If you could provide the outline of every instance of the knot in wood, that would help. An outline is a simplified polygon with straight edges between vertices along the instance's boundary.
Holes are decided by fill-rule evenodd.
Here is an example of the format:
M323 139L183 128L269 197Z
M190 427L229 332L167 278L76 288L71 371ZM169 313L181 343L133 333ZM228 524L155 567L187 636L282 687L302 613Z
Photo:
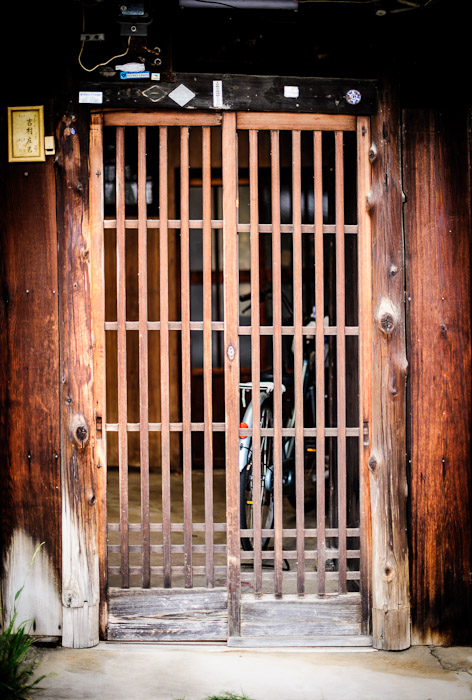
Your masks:
M69 427L70 435L72 440L76 445L79 449L83 449L87 444L89 440L90 435L88 426L84 416L79 414L74 416L71 421Z
M384 569L384 577L387 582L391 582L395 577L395 570L393 566L388 563L387 563Z
M385 336L391 335L395 329L399 318L399 314L398 310L393 303L390 298L386 297L381 300L381 301L376 310L375 317L379 328Z
M372 474L376 473L378 467L378 463L375 457L373 455L369 458L368 462L368 466Z
M380 319L380 323L381 327L385 334L390 334L394 329L395 325L395 321L393 316L389 313L385 313Z
M88 435L88 431L86 426L84 425L79 425L76 430L76 435L77 439L81 442L83 442L87 439Z

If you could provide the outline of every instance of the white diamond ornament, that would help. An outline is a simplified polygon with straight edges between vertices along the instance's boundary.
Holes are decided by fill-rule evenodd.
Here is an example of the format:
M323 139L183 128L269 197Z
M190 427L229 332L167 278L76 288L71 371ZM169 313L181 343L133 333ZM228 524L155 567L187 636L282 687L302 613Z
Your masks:
M170 98L180 106L184 106L196 96L192 91L183 84L181 84L171 92L167 95Z

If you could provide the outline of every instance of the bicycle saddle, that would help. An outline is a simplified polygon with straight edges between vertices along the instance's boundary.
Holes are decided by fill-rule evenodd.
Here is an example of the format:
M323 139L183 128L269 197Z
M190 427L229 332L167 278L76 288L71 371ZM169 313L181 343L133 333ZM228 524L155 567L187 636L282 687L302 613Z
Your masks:
M260 381L269 381L274 382L274 375L272 369L267 369L269 370L264 370L260 372ZM286 388L293 386L294 379L293 378L293 374L289 374L283 371L282 376L282 382Z

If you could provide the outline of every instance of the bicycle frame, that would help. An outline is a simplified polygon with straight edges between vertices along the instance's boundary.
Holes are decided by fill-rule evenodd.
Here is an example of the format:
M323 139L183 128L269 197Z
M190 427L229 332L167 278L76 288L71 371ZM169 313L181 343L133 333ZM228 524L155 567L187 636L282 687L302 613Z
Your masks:
M239 438L239 470L240 472L247 466L248 458L251 448L252 436L245 436ZM261 381L260 385L259 404L261 407L274 391L274 382L269 382ZM253 405L254 397L252 397L245 411L242 422L245 426L241 428L242 432L247 425L248 430L253 428ZM284 460L290 459L294 451L295 437L284 438L283 447ZM307 389L306 385L308 378L308 361L306 357L303 362L302 376L303 378L303 392L306 393ZM253 390L253 382L246 382L239 385L244 397L245 392ZM295 410L293 408L289 419L285 427L290 428L294 427L295 423ZM282 383L282 393L286 392L286 387ZM243 397L243 407L245 402Z
M246 436L239 439L239 471L241 472L247 467L248 459L251 450L252 436ZM260 383L260 392L259 399L260 407L268 399L273 392L274 388L274 382L266 382L264 381ZM254 397L252 396L251 400L247 406L244 414L242 423L246 425L248 429L253 429L253 405ZM246 383L240 383L239 386L244 396L247 391L253 391L253 385L251 381ZM285 386L282 384L282 394L285 390ZM243 406L246 403L243 397Z

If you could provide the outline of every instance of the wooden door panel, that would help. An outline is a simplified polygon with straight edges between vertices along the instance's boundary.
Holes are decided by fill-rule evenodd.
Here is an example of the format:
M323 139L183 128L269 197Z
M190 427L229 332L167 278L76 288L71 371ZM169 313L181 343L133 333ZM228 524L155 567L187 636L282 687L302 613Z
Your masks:
M344 643L365 643L369 608L369 513L365 498L370 421L370 233L363 205L368 189L368 120L349 117L306 115L236 114L237 113L104 113L103 154L94 153L94 164L105 171L104 208L94 225L96 280L100 280L98 256L102 259L101 287L95 289L94 323L102 348L94 367L103 402L99 409L109 450L99 458L108 465L108 523L102 518L103 541L109 540L101 555L102 589L108 592L108 639L229 640L233 645L260 644L268 635L285 643L342 637ZM260 407L255 400L251 466L256 482L261 479L261 443L268 439L273 445L274 521L269 528L261 519L256 488L251 527L240 528L239 424L241 419L240 378L252 382L252 396L258 396L262 373L270 367L273 379L273 426L260 427ZM312 453L314 500L306 507L306 454ZM286 492L288 441L293 441L293 494ZM239 295L249 288L250 313L240 310ZM270 309L263 308L259 294L270 287ZM254 548L241 550L241 538L254 540ZM305 371L312 375L311 391L305 390ZM283 294L290 297L292 309L288 319Z

